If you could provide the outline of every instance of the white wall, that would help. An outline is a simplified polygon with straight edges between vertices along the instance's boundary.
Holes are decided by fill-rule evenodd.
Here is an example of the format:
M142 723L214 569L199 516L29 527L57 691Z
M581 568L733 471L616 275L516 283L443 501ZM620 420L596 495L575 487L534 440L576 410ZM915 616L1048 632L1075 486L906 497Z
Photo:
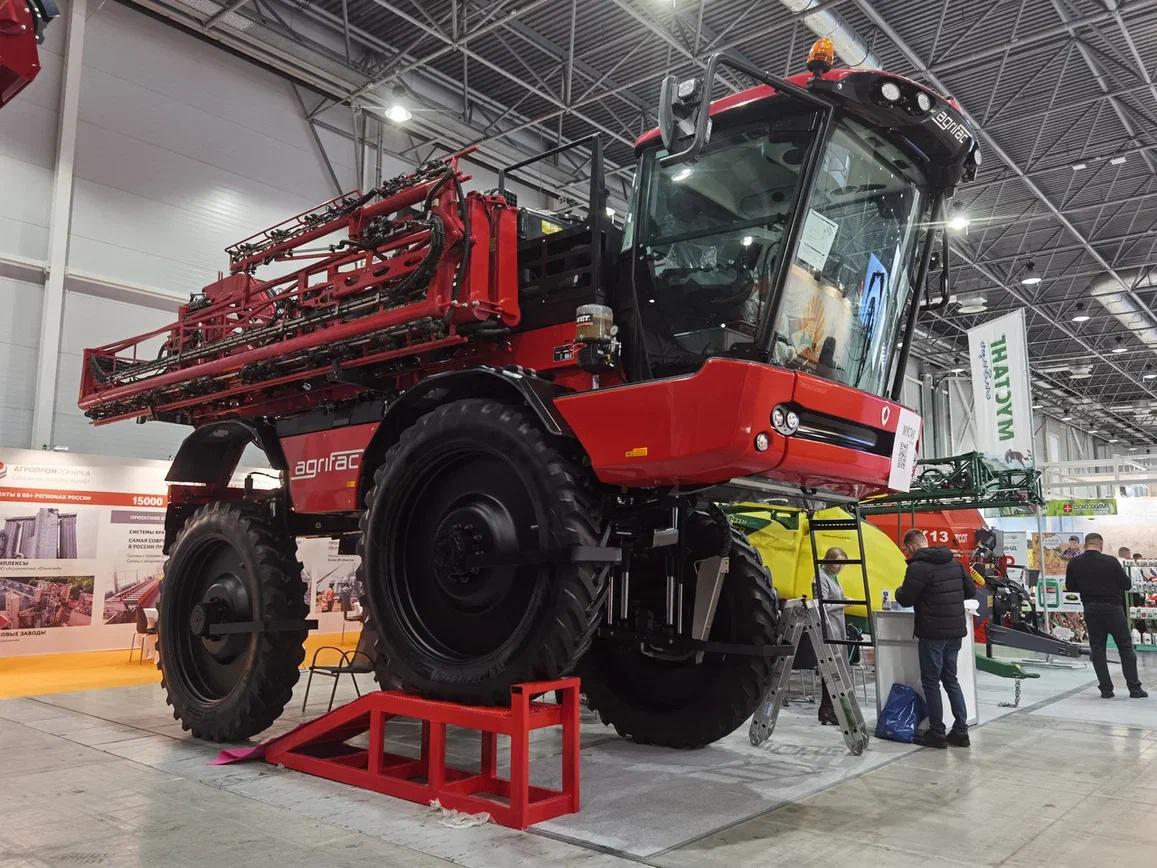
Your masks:
M35 377L37 359L36 348L41 309L42 287L0 277L0 444L19 445L28 443L31 436Z
M42 262L46 257L53 173L56 152L57 118L59 108L64 30L58 21L48 29L45 42L40 47L41 71L34 82L0 112L0 255L10 255Z

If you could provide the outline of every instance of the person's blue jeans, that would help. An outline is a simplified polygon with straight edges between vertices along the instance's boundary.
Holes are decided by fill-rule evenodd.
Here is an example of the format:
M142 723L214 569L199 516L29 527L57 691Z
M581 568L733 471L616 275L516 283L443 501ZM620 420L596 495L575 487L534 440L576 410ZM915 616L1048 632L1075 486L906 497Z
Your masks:
M967 711L964 696L957 678L957 657L961 647L961 638L945 640L918 639L918 643L921 677L930 734L944 736L945 730L940 685L944 686L954 718L953 733L963 733L967 731Z

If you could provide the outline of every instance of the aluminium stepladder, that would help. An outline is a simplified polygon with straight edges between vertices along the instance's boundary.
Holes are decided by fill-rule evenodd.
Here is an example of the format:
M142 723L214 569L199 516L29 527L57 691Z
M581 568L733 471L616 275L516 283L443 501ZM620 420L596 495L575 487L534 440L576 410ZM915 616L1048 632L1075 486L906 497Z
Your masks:
M787 602L779 620L774 644L789 644L793 652L776 658L769 687L754 715L749 732L751 743L757 747L771 736L786 696L794 658L805 638L811 642L822 678L832 698L834 710L849 751L854 755L861 755L869 742L869 734L855 695L845 654L838 650L843 646L825 641L824 629L821 625L820 606L816 601L804 598Z

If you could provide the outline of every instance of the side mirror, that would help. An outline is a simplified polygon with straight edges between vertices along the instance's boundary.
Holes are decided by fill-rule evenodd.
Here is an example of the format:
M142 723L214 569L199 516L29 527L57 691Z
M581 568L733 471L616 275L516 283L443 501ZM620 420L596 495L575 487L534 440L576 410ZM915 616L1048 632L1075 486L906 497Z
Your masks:
M662 80L658 118L661 139L669 155L663 161L664 166L680 161L691 153L693 147L696 155L706 141L696 146L693 140L692 146L677 154L675 150L677 141L696 132L699 124L699 113L704 110L703 99L703 82L698 79L688 79L681 82L673 75L668 75Z

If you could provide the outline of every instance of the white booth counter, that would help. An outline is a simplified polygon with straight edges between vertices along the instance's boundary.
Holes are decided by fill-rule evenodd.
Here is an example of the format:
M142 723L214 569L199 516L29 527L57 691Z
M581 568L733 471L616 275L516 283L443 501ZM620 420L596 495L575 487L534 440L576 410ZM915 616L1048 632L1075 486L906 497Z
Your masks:
M918 641L914 636L915 612L911 609L873 611L873 631L876 647L876 702L878 715L886 701L892 685L898 683L912 686L923 698L918 651ZM969 725L978 724L974 631L972 615L977 611L978 605L974 599L964 602L967 612L967 634L962 640L957 662L958 679L965 697ZM940 686L946 728L951 728L952 716L948 696Z

